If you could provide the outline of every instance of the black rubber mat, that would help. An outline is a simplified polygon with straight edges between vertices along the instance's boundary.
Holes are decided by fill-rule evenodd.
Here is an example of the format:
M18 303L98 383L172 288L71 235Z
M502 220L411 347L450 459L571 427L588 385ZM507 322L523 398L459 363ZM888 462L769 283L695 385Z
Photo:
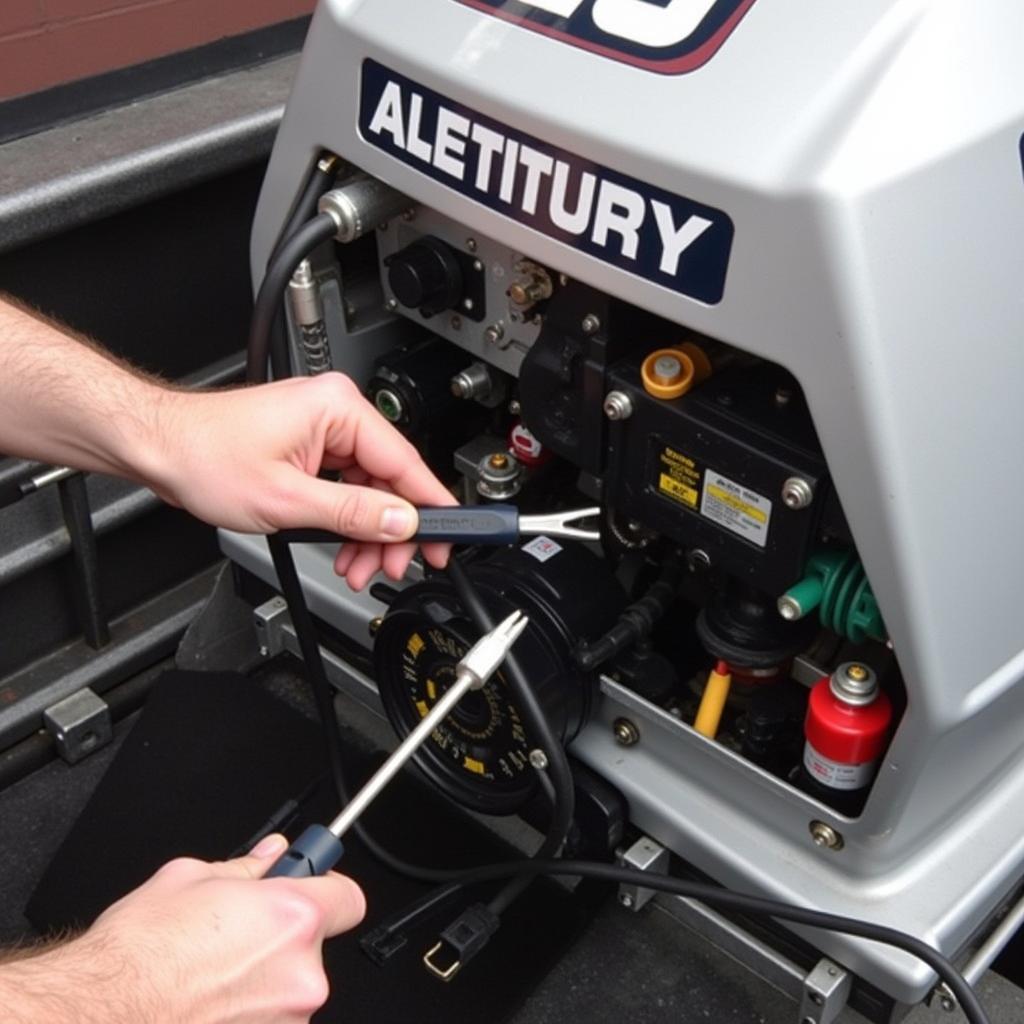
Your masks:
M180 854L222 859L253 834L281 803L309 789L324 769L319 727L242 677L234 674L171 671L156 686L140 718L45 873L25 912L39 930L86 926L103 908L139 883L166 860ZM408 944L382 968L371 962L358 947L357 936L427 890L385 870L351 840L342 867L360 881L368 895L369 913L361 929L328 943L325 956L332 982L332 999L315 1020L410 1024L508 1020L585 926L597 897L592 893L574 896L548 882L537 883L505 914L503 926L487 948L449 985L436 980L422 967L422 954L467 901L457 902L409 936ZM410 778L398 779L365 819L369 830L401 856L435 866L467 866L510 857L507 847ZM299 831L308 820L327 820L336 810L327 785L322 783L292 831ZM381 756L357 750L353 737L350 773L354 785L371 771Z

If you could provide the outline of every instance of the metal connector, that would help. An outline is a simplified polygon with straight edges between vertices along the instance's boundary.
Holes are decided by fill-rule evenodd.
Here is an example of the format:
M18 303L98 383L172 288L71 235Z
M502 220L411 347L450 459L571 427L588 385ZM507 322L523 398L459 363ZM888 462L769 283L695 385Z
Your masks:
M474 677L474 682L470 685L470 689L480 689L502 662L517 639L526 627L529 619L520 611L515 611L500 623L495 629L481 637L458 663L457 674L466 673Z
M320 213L327 213L336 225L336 241L349 244L374 229L379 225L413 206L413 201L376 178L365 177L353 180L340 187L327 191L319 200L318 208Z

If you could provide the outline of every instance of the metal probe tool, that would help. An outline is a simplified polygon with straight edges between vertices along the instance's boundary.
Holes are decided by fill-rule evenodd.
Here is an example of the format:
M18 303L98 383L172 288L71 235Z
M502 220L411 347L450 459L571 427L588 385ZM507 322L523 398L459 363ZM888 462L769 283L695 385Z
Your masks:
M329 825L314 824L306 828L268 871L265 877L310 877L324 874L338 863L344 851L341 838L416 751L451 712L462 697L470 691L482 688L501 663L530 620L520 611L516 611L479 639L457 664L455 680L433 707Z

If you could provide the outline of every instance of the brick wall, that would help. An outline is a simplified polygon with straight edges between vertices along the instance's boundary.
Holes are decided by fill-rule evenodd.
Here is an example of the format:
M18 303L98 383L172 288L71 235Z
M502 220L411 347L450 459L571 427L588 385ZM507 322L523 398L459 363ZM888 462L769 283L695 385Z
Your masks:
M311 12L315 0L0 0L0 100L118 68L125 67Z

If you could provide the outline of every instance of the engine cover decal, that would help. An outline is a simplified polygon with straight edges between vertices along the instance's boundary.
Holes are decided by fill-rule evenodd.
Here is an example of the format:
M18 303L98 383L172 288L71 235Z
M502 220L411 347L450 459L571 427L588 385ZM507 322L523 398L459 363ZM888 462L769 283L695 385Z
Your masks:
M723 43L756 0L534 0L528 3L517 0L456 0L458 2L555 39L647 70L669 74L680 74L692 71L706 63Z
M722 211L672 193L580 157L510 127L435 92L369 59L363 62L358 126L363 140L431 178L504 215L620 269L707 304L717 303L722 297L734 230L731 219Z

